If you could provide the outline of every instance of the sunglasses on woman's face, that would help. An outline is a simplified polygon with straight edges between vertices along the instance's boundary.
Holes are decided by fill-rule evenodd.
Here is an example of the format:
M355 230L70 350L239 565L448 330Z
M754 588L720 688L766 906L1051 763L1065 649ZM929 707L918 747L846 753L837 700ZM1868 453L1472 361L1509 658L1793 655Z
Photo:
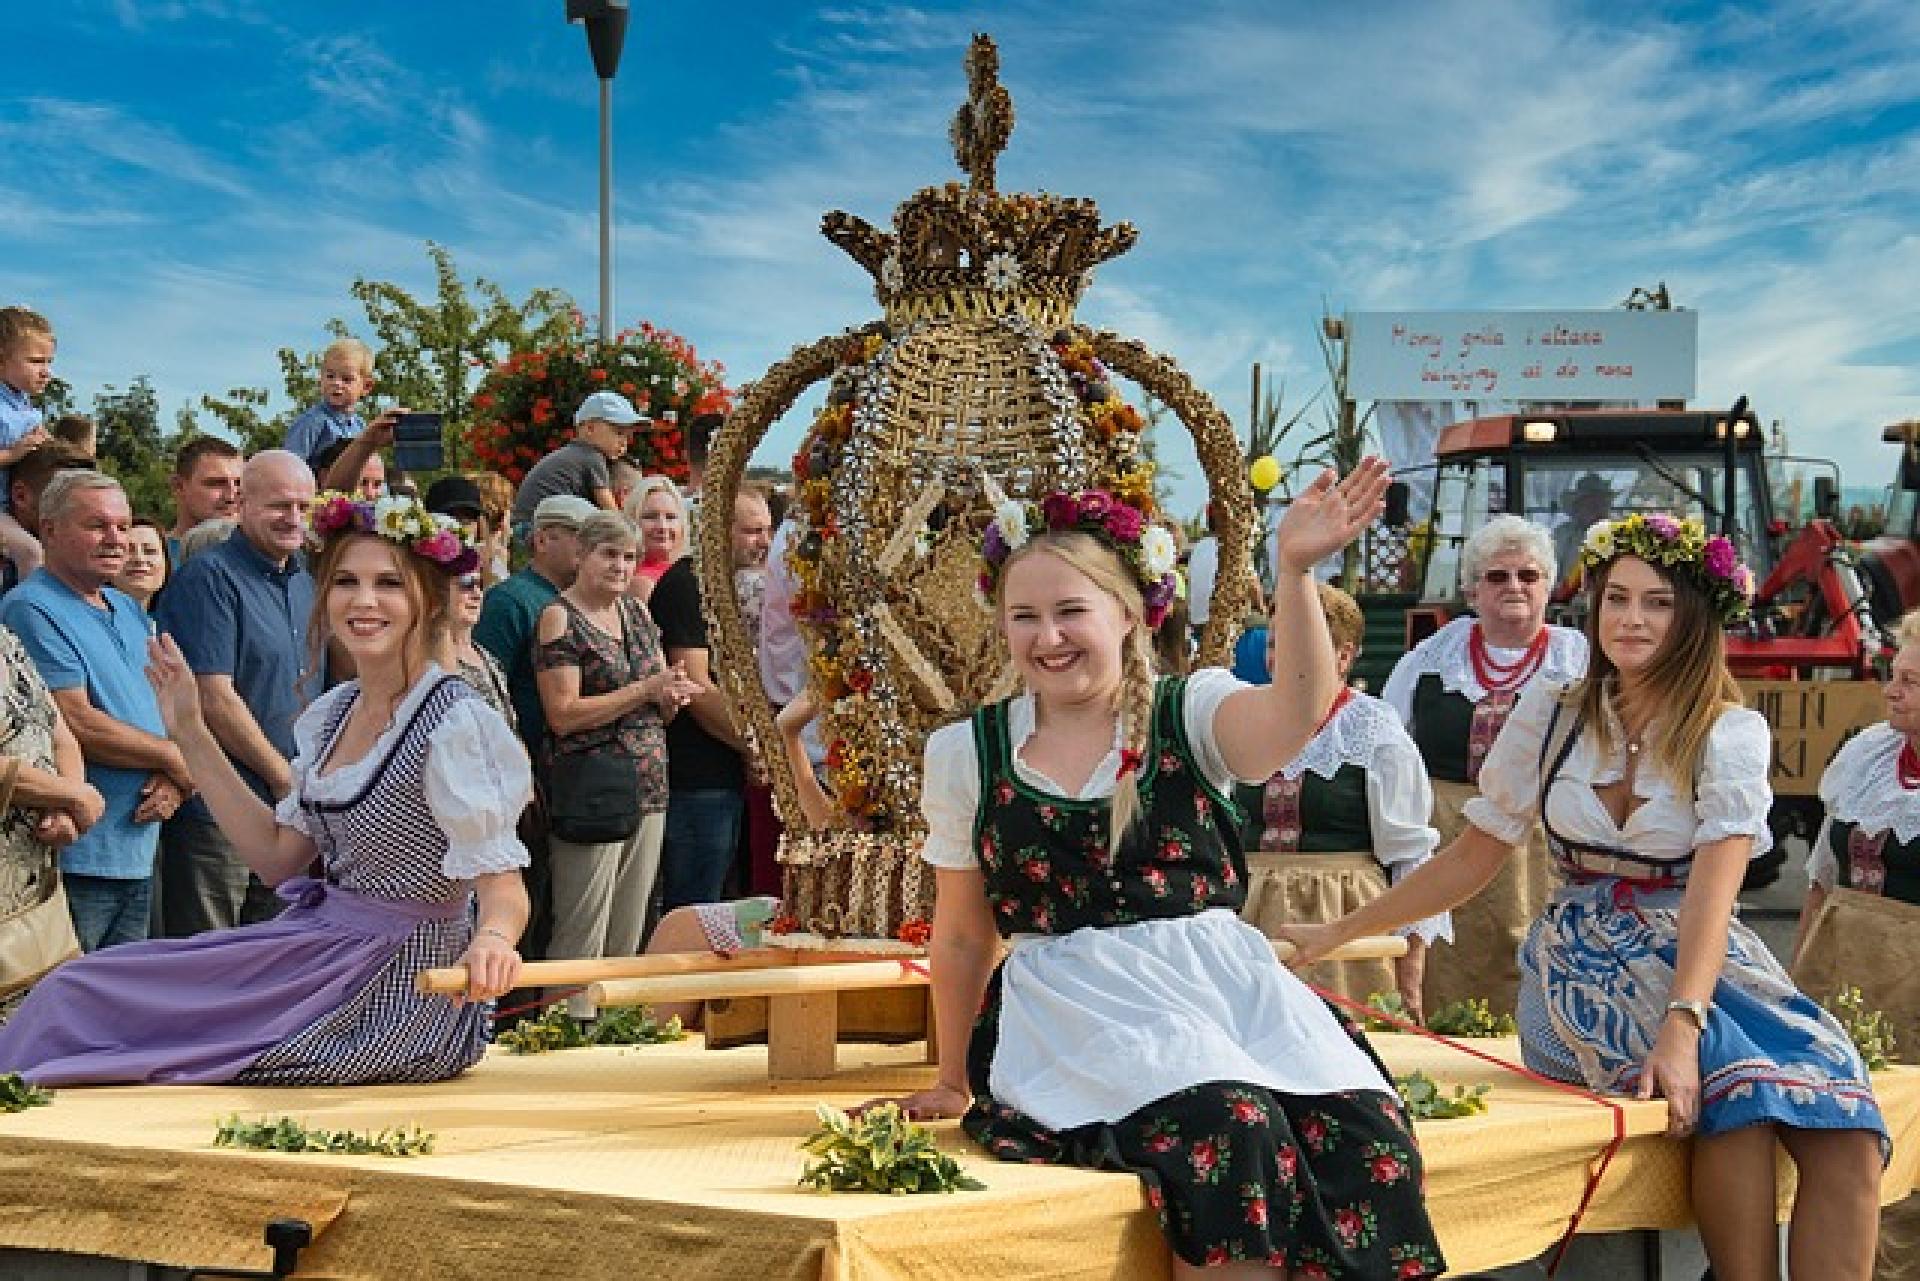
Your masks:
M1543 574L1538 568L1529 567L1511 571L1500 567L1483 571L1483 581L1493 586L1504 586L1512 579L1516 579L1520 584L1532 585L1541 581Z
M474 591L481 590L484 584L481 576L477 574L468 574L454 580L454 584L460 591Z

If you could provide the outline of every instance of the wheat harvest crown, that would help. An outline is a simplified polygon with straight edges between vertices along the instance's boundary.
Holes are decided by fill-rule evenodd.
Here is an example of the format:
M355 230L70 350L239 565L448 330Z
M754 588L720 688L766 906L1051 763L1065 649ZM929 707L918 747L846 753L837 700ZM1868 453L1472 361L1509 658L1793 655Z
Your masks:
M1013 129L1014 111L1010 94L998 81L999 54L991 37L975 35L966 58L969 96L956 113L950 132L956 159L971 181L923 189L897 207L890 234L851 213L835 210L823 218L822 233L875 276L877 297L893 322L911 320L934 310L951 312L959 294L973 305L961 310L1023 311L1042 321L1062 323L1085 288L1094 267L1127 251L1136 242L1137 230L1126 221L1102 228L1097 204L1091 199L998 191L994 185L997 160Z

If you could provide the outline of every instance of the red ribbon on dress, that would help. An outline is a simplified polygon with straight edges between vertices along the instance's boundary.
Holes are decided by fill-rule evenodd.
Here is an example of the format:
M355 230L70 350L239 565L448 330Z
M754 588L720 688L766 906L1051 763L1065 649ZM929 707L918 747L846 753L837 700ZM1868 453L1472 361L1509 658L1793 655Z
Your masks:
M1141 752L1128 748L1122 748L1120 755L1120 765L1117 778L1123 779L1132 774L1136 774L1142 767L1144 758Z
M1325 999L1363 1017L1392 1024L1398 1029L1426 1037L1468 1056L1493 1065L1523 1078L1584 1099L1605 1108L1611 1115L1614 1135L1600 1154L1598 1164L1589 1177L1585 1191L1546 1268L1550 1277L1555 1274L1606 1172L1626 1138L1624 1109L1619 1103L1579 1086L1556 1080L1433 1032L1419 1025L1361 1004L1339 994L1308 984L1311 989Z

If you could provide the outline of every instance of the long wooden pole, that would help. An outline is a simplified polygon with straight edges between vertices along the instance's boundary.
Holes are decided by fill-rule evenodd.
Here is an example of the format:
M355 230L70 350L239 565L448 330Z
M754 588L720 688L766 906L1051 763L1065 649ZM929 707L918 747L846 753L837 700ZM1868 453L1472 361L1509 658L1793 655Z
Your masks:
M925 984L923 959L875 960L870 957L838 962L825 960L820 953L787 948L759 948L721 956L709 952L535 962L524 964L518 980L522 987L573 987L631 980L651 981L676 977L740 980L719 991L642 997L646 1000L712 999L863 987ZM1393 958L1405 954L1406 940L1391 935L1357 939L1326 957L1331 961ZM416 978L416 988L423 993L455 994L466 990L466 967L456 966L424 970ZM1276 957L1284 963L1293 956L1292 944L1276 940L1272 944ZM757 981L763 986L750 991L740 985ZM862 976L884 976L888 981L865 981Z

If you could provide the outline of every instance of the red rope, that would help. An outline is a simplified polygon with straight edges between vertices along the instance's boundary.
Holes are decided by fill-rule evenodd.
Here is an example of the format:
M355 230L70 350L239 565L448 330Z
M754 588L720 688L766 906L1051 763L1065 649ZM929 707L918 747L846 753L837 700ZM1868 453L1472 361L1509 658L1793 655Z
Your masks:
M1426 1028L1309 984L1314 991L1325 999L1367 1019L1389 1023L1397 1029L1426 1037L1470 1057L1483 1061L1526 1079L1598 1104L1611 1113L1613 1136L1601 1153L1597 1166L1590 1175L1583 1195L1547 1266L1548 1276L1555 1275L1606 1172L1626 1137L1624 1107L1619 1103L1579 1086L1556 1080L1433 1032Z

